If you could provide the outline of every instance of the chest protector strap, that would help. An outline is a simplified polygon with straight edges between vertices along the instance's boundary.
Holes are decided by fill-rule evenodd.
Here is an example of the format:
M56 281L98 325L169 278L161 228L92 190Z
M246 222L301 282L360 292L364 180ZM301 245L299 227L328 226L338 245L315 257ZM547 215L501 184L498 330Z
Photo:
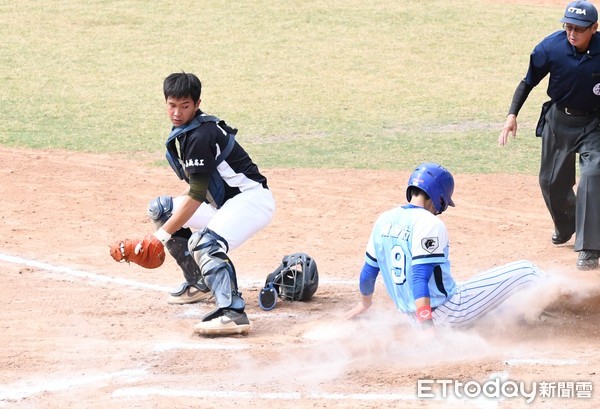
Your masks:
M196 116L188 125L173 128L166 142L166 158L173 170L180 179L189 182L189 179L184 170L177 146L178 137L198 127L205 122L215 122L220 127L226 131L229 141L221 153L217 156L215 168L217 167L224 161L231 152L235 144L235 137L237 129L229 127L225 122L216 117L207 115ZM214 169L209 181L208 192L218 209L221 207L224 201L224 182L216 168Z

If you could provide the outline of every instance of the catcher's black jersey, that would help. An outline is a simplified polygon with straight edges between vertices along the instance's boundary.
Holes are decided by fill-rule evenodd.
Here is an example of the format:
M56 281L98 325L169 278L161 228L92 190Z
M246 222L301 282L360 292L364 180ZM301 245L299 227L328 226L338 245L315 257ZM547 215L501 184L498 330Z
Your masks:
M239 143L235 141L233 148L227 157L216 167L216 161L217 157L225 148L229 140L228 133L215 122L208 121L184 135L178 137L181 151L180 156L182 160L184 170L188 175L193 173L212 174L216 168L224 182L225 194L225 201L242 191L253 188L259 185L267 189L267 179L260 172L257 166Z

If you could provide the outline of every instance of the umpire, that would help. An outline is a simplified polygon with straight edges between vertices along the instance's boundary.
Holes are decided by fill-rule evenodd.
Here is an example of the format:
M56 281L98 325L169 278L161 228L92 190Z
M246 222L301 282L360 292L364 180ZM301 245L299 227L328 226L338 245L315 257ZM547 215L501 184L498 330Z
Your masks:
M525 77L516 88L505 124L499 137L499 144L503 147L507 142L509 135L516 136L518 114L530 92L546 75L550 74L547 93L551 100L543 104L542 111L535 134L542 137L541 161L539 179L542 194L555 226L555 232L551 240L554 245L564 244L575 234L574 250L578 252L577 267L582 270L597 269L600 250L600 35L597 31L598 12L593 4L586 1L573 1L567 5L562 21L564 30L555 32L542 40L531 53L529 67ZM575 159L579 153L580 178L576 196L573 188L576 181Z

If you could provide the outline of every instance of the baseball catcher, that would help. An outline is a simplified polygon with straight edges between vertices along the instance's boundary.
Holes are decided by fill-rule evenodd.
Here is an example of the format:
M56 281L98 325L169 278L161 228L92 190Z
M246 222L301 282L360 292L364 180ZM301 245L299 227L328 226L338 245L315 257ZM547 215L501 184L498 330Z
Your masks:
M155 227L154 233L139 241L122 241L111 247L111 254L115 260L132 261L148 268L156 268L162 264L166 249L182 270L184 281L167 299L168 304L188 304L213 299L216 309L205 314L193 328L195 333L208 336L246 334L252 326L245 311L246 304L238 287L236 270L227 252L240 246L271 221L275 208L275 201L264 176L236 138L237 130L219 118L205 113L200 109L201 81L193 74L182 72L170 74L163 82L166 112L173 126L165 142L167 160L178 179L183 180L188 186L185 192L176 197L163 195L151 199L146 212Z

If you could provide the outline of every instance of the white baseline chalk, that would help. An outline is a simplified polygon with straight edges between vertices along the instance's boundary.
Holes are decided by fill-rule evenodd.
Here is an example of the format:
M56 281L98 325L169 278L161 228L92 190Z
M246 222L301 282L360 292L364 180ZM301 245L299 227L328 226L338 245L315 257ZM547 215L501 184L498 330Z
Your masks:
M274 400L303 400L310 399L324 401L328 400L347 401L368 401L372 402L393 401L422 401L415 392L365 393L342 393L310 392L306 393L294 391L284 392L265 392L243 391L211 390L169 389L164 387L126 387L115 390L112 395L113 398L147 398L152 395L174 398L204 398L238 400L245 401L249 399ZM452 407L456 407L456 403L460 402L460 407L495 408L499 405L496 400L487 400L475 399L470 401L466 400L458 400L450 397L446 398L431 398L426 401L444 401L452 404Z
M352 394L332 393L319 393L315 392L306 394L299 392L274 392L270 393L246 391L202 390L194 390L168 389L160 387L128 387L115 390L112 395L114 397L146 397L150 395L156 395L170 397L216 398L239 399L259 399L278 400L282 399L291 400L311 399L344 400L366 400L370 401L409 400L417 400L415 396L410 394L392 393L381 394L377 393Z
M215 343L192 343L170 342L162 342L155 345L153 349L154 351L161 352L172 350L243 350L251 348L248 344L237 344Z
M137 381L146 376L147 371L135 369L97 375L78 375L74 378L69 378L49 380L47 379L26 381L0 385L0 402L23 399L33 395L45 392L56 392L69 390L75 387L93 384L95 385L115 378L125 378L126 381Z
M577 365L581 362L576 360L570 359L531 359L508 359L504 361L507 365L511 366L526 365L537 365L560 366Z
M358 289L359 281L358 276L358 272L356 280L349 280L332 277L327 277L320 273L319 276L319 285L334 285L347 286L345 285L356 286ZM262 288L265 284L266 274L264 279L238 278L238 283L240 287L258 287Z
M114 277L78 270L63 266L57 266L47 263L25 258L3 254L0 253L0 260L8 263L22 265L53 273L62 274L80 278L101 283L110 283L140 289L145 289L163 292L169 292L173 290L173 287L169 287L141 282L129 279ZM345 280L334 278L324 277L320 277L319 285L358 285L358 280ZM265 281L264 279L241 279L237 281L241 287L249 288L253 286L262 287Z
M308 313L292 312L265 311L265 312L248 313L248 317L252 319L263 318L292 318L305 317L309 315ZM202 311L197 308L188 308L176 316L187 318L202 318L207 312Z
M171 288L162 286L139 282L134 280L112 277L69 268L61 266L56 266L46 263L34 260L21 258L19 257L0 254L0 261L4 261L9 263L23 265L54 273L63 274L98 282L117 284L129 287L146 289L167 292L172 290Z

